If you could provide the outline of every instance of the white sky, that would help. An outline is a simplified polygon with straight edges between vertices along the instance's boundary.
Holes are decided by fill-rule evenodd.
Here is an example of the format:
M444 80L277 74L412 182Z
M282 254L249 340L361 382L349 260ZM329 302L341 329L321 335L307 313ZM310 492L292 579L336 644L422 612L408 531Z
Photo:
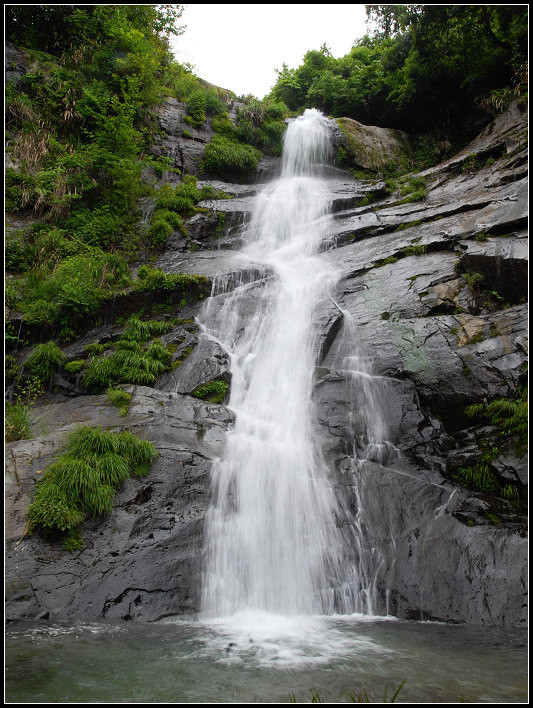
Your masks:
M184 34L172 40L177 62L192 64L196 75L216 85L233 91L238 95L254 95L261 99L268 93L277 80L275 69L281 69L284 62L292 69L301 66L306 51L318 49L326 43L335 59L348 54L355 41L367 33L365 5L356 4L320 4L280 5L248 4L234 5L222 4L187 4L178 23L187 27Z

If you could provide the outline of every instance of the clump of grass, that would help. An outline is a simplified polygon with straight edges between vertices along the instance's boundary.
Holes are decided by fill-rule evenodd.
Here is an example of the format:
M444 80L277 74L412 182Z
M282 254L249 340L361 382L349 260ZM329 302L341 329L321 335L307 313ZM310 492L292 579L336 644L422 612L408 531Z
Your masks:
M202 166L203 171L208 175L238 179L245 177L257 166L262 156L261 150L221 135L216 134L206 146Z
M356 694L349 694L349 702L358 703L368 703L372 702L389 703L395 702L405 683L405 678L399 685L389 699L389 697L387 689L385 689L382 701L375 701L373 696L369 696L366 691ZM318 692L317 690L311 690L311 700L303 702L319 703L323 703L327 702ZM290 704L299 702L294 694L289 699Z
M121 417L126 417L132 397L132 394L119 388L109 387L106 391L107 398L111 404L119 409Z
M11 442L19 440L31 439L32 429L30 419L30 406L26 405L19 401L13 403L6 401L5 408L5 442Z
M33 351L25 362L24 367L31 374L36 377L44 384L48 384L59 370L60 370L66 361L67 357L58 345L53 342L49 342L45 344L39 344Z
M427 252L427 246L420 244L411 244L405 249L404 256L410 256L414 255L416 256L424 254Z
M194 274L182 273L166 273L160 269L144 265L137 270L137 279L135 282L135 289L140 292L152 292L158 290L176 291L182 298L186 304L209 293L210 283L206 277Z
M69 435L62 455L45 470L43 477L37 484L35 497L28 509L28 533L40 530L46 533L59 533L70 547L80 545L75 540L81 525L88 518L102 517L110 512L115 495L126 479L132 476L143 476L148 473L152 463L159 455L152 443L139 439L130 432L110 433L96 427L80 426Z
M398 261L398 258L394 256L391 256L387 258L376 262L375 267L381 267L387 265L392 264Z

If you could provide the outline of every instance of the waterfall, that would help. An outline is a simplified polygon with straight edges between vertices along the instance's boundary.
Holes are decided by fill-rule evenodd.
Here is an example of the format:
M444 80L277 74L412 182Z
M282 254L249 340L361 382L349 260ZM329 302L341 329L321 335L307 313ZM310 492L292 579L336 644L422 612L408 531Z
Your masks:
M209 336L216 338L230 355L232 379L229 407L235 412L235 425L228 433L224 455L213 463L211 498L206 530L206 562L202 602L203 616L220 617L248 609L287 615L318 615L357 610L350 595L350 569L343 558L341 537L336 522L337 504L317 438L311 398L317 346L313 317L319 304L330 297L340 273L319 256L330 231L331 218L327 186L319 177L321 168L330 158L330 122L318 111L312 108L290 124L285 135L281 176L259 194L251 220L247 225L240 259L252 264L250 272L264 276L243 278L241 285L212 299L223 298L214 312L206 311L204 326Z

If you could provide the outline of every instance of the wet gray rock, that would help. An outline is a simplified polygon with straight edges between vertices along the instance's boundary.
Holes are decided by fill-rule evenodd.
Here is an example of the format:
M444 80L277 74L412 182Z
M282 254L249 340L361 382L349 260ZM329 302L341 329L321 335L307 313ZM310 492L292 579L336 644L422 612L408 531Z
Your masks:
M190 614L198 610L201 566L199 561L203 524L208 496L210 460L221 452L225 433L233 418L224 406L208 404L191 397L142 387L124 387L134 395L127 415L124 419L102 396L85 396L68 402L42 406L36 412L41 424L51 432L43 438L8 444L8 490L15 503L9 505L7 531L6 616L8 620L48 613L49 617L73 617L121 619L152 621L171 614ZM111 514L105 519L88 522L83 528L84 550L72 554L63 550L60 543L25 535L25 510L32 497L34 485L45 466L58 454L67 433L80 423L116 430L127 429L154 443L161 454L146 478L128 480L117 497Z
M496 427L468 419L464 409L471 404L513 395L524 379L523 366L527 359L527 154L524 142L526 115L516 104L454 158L421 173L428 193L423 200L402 204L401 194L387 194L382 182L353 180L348 173L328 175L324 188L331 194L334 214L331 233L321 255L339 270L337 292L316 311L317 363L313 400L319 437L339 500L339 524L345 533L347 562L363 562L377 589L376 611L412 618L516 626L525 623L527 551L524 517L509 501L459 485L453 473L474 464L487 447L498 449L489 466L502 484L512 484L527 498L527 460L521 449L500 439ZM78 389L49 395L36 410L36 439L11 443L7 446L6 523L6 616L10 619L40 616L152 620L174 614L198 612L203 543L203 521L208 502L211 460L222 453L225 433L234 418L227 406L206 404L189 395L198 384L217 378L230 379L228 354L196 329L172 331L162 341L178 343L173 360L183 362L158 380L154 388L130 387L133 399L125 419L101 396L86 396ZM126 482L109 517L84 526L85 549L72 555L39 536L24 536L25 510L41 472L58 452L69 430L78 423L129 430L155 443L162 454L146 478ZM249 297L242 307L243 328L258 305L257 293L274 276L239 256L242 226L249 220L258 186L211 183L234 198L206 201L207 213L193 217L189 225L193 246L172 239L156 265L168 272L196 272L214 280L213 307L222 306L228 291L246 286ZM184 139L184 107L170 99L160 114L165 132L156 146L162 156L170 156L176 169L195 172L209 129ZM371 434L359 413L370 405L381 411L389 445L378 460L365 457L365 440ZM355 372L345 365L346 356L359 356L365 371ZM86 339L69 345L69 359L80 356ZM111 323L100 329L101 338L117 336ZM346 329L357 332L357 351ZM372 385L367 389L356 384L359 377ZM95 329L88 336L93 342L100 338Z

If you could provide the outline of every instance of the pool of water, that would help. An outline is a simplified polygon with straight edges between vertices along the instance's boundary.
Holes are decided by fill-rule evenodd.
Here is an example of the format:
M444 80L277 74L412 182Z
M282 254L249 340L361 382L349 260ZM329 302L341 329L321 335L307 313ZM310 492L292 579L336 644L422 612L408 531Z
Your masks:
M424 622L409 622L386 618L344 617L285 617L245 613L233 618L208 623L176 621L147 625L92 623L17 623L6 628L5 702L10 703L205 703L376 702L390 702L402 682L395 702L414 703L527 703L527 635L525 630L507 630Z

